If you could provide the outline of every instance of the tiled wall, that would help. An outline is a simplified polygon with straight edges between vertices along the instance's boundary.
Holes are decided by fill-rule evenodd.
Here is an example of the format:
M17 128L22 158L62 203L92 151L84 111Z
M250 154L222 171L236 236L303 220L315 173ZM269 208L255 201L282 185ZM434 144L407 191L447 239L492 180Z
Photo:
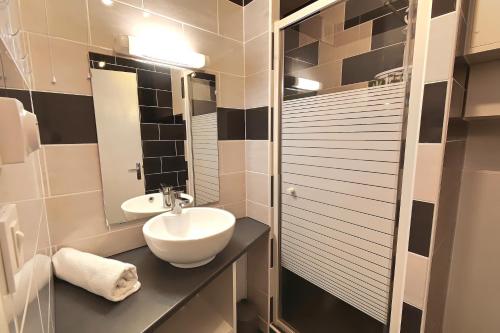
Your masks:
M374 80L376 75L385 71L402 67L404 55L406 35L404 28L405 24L404 19L408 5L408 0L397 0L393 4L398 13L392 13L388 7L373 1L356 0L339 3L323 10L318 14L299 24L285 30L284 42L285 54L284 62L285 84L284 99L290 99L351 89L363 88L376 83ZM307 92L293 87L294 78L298 77L317 81L322 84L321 90L317 92ZM287 3L281 5L289 10L291 5Z
M113 40L116 35L134 34L145 28L164 29L182 34L196 51L207 55L209 59L207 70L217 76L217 92L218 108L237 109L244 117L244 70L243 7L228 0L188 1L173 0L165 1L152 0L144 1L144 5L149 14L144 16L141 8L131 1L114 1L112 6L104 6L100 0L55 1L21 0L20 4L23 32L29 52L32 71L34 111L39 118L43 146L42 156L48 219L52 229L51 236L55 245L69 245L100 254L108 255L144 245L140 222L108 227L104 217L96 132L89 72L89 52L112 55ZM227 161L229 173L221 173L221 205L235 213L238 217L246 215L245 166L231 165L233 155L225 156L221 155L221 159ZM235 142L235 149L244 154L244 135L229 140ZM184 135L182 131L167 131L177 134L176 157L183 149L180 144ZM155 159L145 165L148 170L158 171L157 155L152 147ZM144 126L143 134L151 138L156 134L154 126ZM162 169L160 176L148 175L151 185L163 180L155 179L171 171ZM181 185L184 181L183 170L174 170ZM231 132L233 126L238 127L238 123L231 120L227 125L227 131ZM173 123L158 125L162 127L181 126L176 119ZM143 108L143 115L152 109ZM116 66L128 64L116 62Z
M427 47L423 94L412 209L406 272L406 278L401 326L401 332L441 332L452 242L454 231L453 214L458 204L458 192L466 131L466 126L463 120L463 103L468 69L463 59L464 34L459 33L465 29L467 1L445 0L433 0L430 15L431 15Z
M16 289L14 293L0 296L4 311L6 316L9 333L20 332L54 332L54 322L53 311L54 299L53 294L52 267L50 259L51 249L44 196L44 184L41 171L41 152L37 151L30 154L23 163L4 165L0 166L0 205L15 204L17 211L20 231L24 233L23 248L23 265L15 275ZM30 92L26 84L11 84L13 80L23 80L11 61L7 62L8 54L0 41L0 50L2 61L0 69L1 83L0 96L16 98L22 101L26 110L31 110ZM2 313L0 317L4 318Z
M103 70L108 70L137 73L138 96L140 115L140 130L142 142L143 160L143 166L145 178L145 193L152 193L157 192L162 184L173 187L177 190L186 191L187 167L184 155L184 140L186 140L186 128L182 114L174 115L172 91L171 73L169 68L124 58L91 52L89 55L90 67Z

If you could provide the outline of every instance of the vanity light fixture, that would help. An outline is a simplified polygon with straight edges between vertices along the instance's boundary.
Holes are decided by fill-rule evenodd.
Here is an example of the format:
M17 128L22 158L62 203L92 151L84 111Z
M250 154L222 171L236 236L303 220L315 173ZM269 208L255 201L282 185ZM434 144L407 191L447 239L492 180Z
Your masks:
M179 38L173 35L164 34L155 36L154 35L132 36L122 36L118 39L119 45L115 46L115 50L119 53L125 54L140 58L149 61L162 64L186 68L192 68L196 69L204 67L206 63L206 59L205 55L195 52L185 43Z
M102 3L107 6L112 6L113 4L113 0L101 0Z
M297 79L296 77L294 82L293 87L298 89L312 91L316 91L320 90L322 85L320 82L313 80L298 77Z

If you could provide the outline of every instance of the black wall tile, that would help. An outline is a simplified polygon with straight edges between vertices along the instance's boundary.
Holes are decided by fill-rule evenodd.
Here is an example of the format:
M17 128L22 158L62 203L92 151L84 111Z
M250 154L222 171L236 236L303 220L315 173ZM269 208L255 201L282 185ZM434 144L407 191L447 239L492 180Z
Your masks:
M286 52L285 56L294 59L314 65L318 65L318 58L319 40L300 47L291 50Z
M420 255L428 257L429 255L434 209L434 204L420 201L414 200L412 204L412 211L409 242L409 251Z
M141 124L140 128L142 141L143 140L158 140L160 139L159 128L158 124Z
M105 70L109 70L116 71L125 72L136 73L137 70L135 68L131 68L118 65L108 64L107 64L103 67L97 66L99 65L95 62L93 62L93 68Z
M143 88L147 88L165 90L171 91L171 78L168 74L152 72L153 71L137 70L137 76L138 86Z
M164 107L156 107L140 106L140 114L142 123L154 123L171 124L175 123L175 119L173 115L173 109Z
M238 5L243 6L244 6L244 0L228 0Z
M187 178L188 180L188 175L187 171L181 171L177 173L178 177L178 182L180 186L185 186L186 184Z
M192 100L192 112L193 116L195 116L212 113L217 112L216 102L214 101L194 100Z
M413 306L403 302L403 307L400 333L419 333L420 331L422 316L422 311L419 309Z
M406 41L406 34L402 30L406 25L403 19L405 14L404 10L399 12L399 14L393 13L383 16L374 20L372 29L371 50L376 49L394 44L400 43Z
M433 0L432 3L432 12L431 17L435 17L443 15L456 10L456 0Z
M172 125L160 124L160 140L185 140L186 138L186 127L182 125Z
M176 156L174 157L163 157L162 160L162 172L182 171L187 170L187 163L184 158L184 156Z
M462 87L467 87L467 82L469 74L469 70L470 68L464 57L461 57L463 56L455 58L453 77Z
M31 102L30 92L27 90L8 89L0 88L0 96L5 97L7 97L16 99L22 103L25 110L28 111L32 112L33 110Z
M157 96L158 106L163 107L172 107L172 93L169 91L162 91L158 90L157 92Z
M442 131L444 116L446 99L447 81L426 84L424 88L424 93L422 107L419 143L440 143L442 138Z
M148 191L152 191L157 190L160 188L160 184L163 184L167 186L178 186L177 172L170 172L172 173L153 174L149 175L145 175L146 189Z
M102 54L91 52L89 52L89 60L99 62L99 61L103 61L107 64L116 64L116 57L114 56Z
M245 110L240 109L222 108L218 108L217 111L218 133L218 140L245 140Z
M137 69L141 69L154 71L154 65L152 64L147 63L134 60L120 57L116 57L116 64L118 65L135 68Z
M154 67L156 72L160 73L171 74L171 71L169 67L167 66L157 64L156 63Z
M174 116L175 124L184 124L185 126L185 122L183 118L182 114L178 114Z
M139 105L144 106L157 106L156 94L156 90L150 89L148 89L138 88L138 99Z
M403 43L398 44L355 56L343 60L342 67L342 85L343 85L372 80L376 74L399 67L403 65L404 48L405 44Z
M97 143L97 136L92 96L87 96L64 94L42 92L34 91L32 94L34 111L38 118L41 140L42 144L66 144Z
M201 72L194 72L195 76L194 77L198 79L201 79L209 81L215 82L216 78L216 76L212 74Z
M177 154L175 155L180 156L185 154L184 141L177 141L175 142L176 150Z
M159 158L144 158L143 160L143 164L144 174L161 173L162 166L161 163L161 158L157 157Z
M381 16L391 13L391 9L387 6L384 5L382 1L364 0L357 0L353 1L347 1L346 3L344 28L347 29L359 24L369 21ZM398 10L409 6L409 0L399 0L391 2L394 8L398 9Z
M143 141L143 153L144 157L151 157L172 156L176 156L176 146L175 141Z
M317 0L283 0L281 1L280 2L280 18L283 18L295 12L316 1Z
M268 107L258 107L260 108L246 109L246 139L253 140L268 140Z

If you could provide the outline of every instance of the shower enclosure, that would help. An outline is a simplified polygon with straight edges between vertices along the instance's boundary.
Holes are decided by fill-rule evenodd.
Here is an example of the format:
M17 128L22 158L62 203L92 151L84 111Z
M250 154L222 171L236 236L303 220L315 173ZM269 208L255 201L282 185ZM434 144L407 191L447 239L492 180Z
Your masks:
M280 53L275 59L274 119L275 123L275 214L274 234L277 240L278 258L275 325L286 331L307 332L388 332L391 304L400 184L409 80L412 39L413 3L407 0L388 1L360 0L331 0L316 2L282 19L275 26L275 49Z

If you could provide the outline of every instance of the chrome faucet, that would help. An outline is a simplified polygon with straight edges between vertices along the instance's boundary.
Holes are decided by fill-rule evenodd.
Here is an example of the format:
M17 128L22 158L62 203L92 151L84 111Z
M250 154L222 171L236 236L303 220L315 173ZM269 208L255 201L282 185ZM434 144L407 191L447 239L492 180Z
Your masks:
M177 215L182 213L182 208L184 208L184 205L183 200L181 196L181 192L179 191L173 191L172 189L171 194L171 200L173 207L172 212Z
M163 199L162 203L164 208L170 208L171 211L174 207L174 201L172 201L172 193L175 192L171 186L165 186L164 184L160 184L160 193L162 193Z

